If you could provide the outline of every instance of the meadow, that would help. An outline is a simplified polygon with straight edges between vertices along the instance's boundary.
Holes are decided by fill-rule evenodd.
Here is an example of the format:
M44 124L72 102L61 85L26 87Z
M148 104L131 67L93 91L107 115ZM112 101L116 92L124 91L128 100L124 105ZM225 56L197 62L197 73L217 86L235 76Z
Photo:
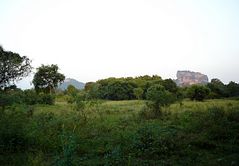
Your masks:
M89 104L85 107L83 112L77 112L74 108L74 104L69 104L62 98L57 98L55 105L36 105L32 106L20 105L13 105L0 114L0 161L1 165L33 165L37 166L64 165L151 165L233 165L239 165L239 101L226 99L205 100L204 102L200 102L185 100L181 103L176 103L162 109L161 114L156 116L145 107L145 101L141 100L115 101L97 101L93 104Z

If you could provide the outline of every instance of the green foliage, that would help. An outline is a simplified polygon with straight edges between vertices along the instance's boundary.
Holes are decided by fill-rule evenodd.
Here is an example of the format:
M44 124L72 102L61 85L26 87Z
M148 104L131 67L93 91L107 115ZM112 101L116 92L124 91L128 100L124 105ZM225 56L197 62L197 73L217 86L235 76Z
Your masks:
M214 98L221 98L228 97L228 93L226 85L225 85L218 79L212 79L210 83L207 84L207 86L210 90L212 93Z
M0 153L9 152L14 152L21 149L25 149L28 145L27 131L25 127L28 122L28 120L25 113L21 110L14 110L14 109L9 112L4 112L0 114Z
M56 163L57 166L73 166L73 156L77 148L77 145L74 136L72 132L69 132L65 131L64 126L63 124L62 129L62 133L60 135L61 145L62 151L61 149L61 154L57 156Z
M147 96L146 96L148 101L150 101L147 104L149 107L150 108L154 110L159 113L160 113L161 107L167 106L175 102L175 97L168 91L162 86L158 84L155 84L149 88L147 92Z
M180 130L174 127L163 127L163 128L157 125L148 125L146 126L141 127L143 128L139 128L135 135L133 147L136 152L136 156L140 158L149 159L153 159L166 157L170 157L175 151L179 150L179 148L177 140L177 135Z
M133 90L134 95L136 98L136 99L140 100L138 99L142 99L143 96L142 96L144 92L142 88L136 88Z
M187 93L189 98L192 100L202 101L209 95L210 89L205 86L199 85L192 85L192 86L188 88Z
M71 104L74 103L75 99L77 95L78 91L73 85L69 85L67 88L66 92L67 96L67 102Z
M238 101L232 100L208 100L204 102L199 102L183 101L183 105L173 104L168 107L162 109L162 114L161 118L153 119L140 119L144 117L136 116L142 108L149 109L145 106L145 101L136 100L126 101L106 101L99 103L90 103L84 99L84 94L80 93L83 97L79 100L85 103L84 110L88 120L86 124L81 117L77 116L78 112L65 102L56 103L55 105L34 105L35 112L33 116L28 117L27 112L28 107L19 105L14 105L6 108L3 114L0 114L0 159L1 165L110 165L194 165L233 165L238 165L239 151L239 109Z
M78 90L72 85L70 85L68 86L66 91L68 95L72 95L75 96L76 95Z
M19 54L11 52L12 51L5 51L0 45L0 90L5 88L9 86L11 86L12 82L14 85L14 81L19 80L23 77L25 77L30 73L32 68L30 64L32 62L25 56L20 56Z
M165 87L165 89L172 93L176 94L178 90L178 88L175 82L171 79L166 79L164 80L163 80L161 84Z
M52 105L55 103L55 96L51 94L47 94L41 93L39 95L39 102L37 103L41 104Z
M227 86L227 89L230 97L232 97L239 96L239 84L236 83L231 81Z
M28 105L34 105L39 103L39 97L37 93L36 94L35 90L25 90L23 93L23 97L22 98L24 103L26 103Z
M98 99L100 96L100 92L99 90L100 84L96 83L89 82L91 83L86 83L85 88L85 89L87 93L87 99Z
M132 83L128 82L121 81L115 80L110 82L106 84L108 85L101 85L99 88L100 94L102 97L103 98L111 100L126 100L133 99L134 97L133 90L135 86Z
M42 65L41 67L37 68L37 71L35 75L34 76L33 81L32 81L34 85L37 92L52 93L58 85L64 81L65 77L64 75L58 72L58 68L59 69L57 65L53 65L53 64L51 65Z
M27 105L44 104L49 105L53 105L55 102L55 96L51 94L38 93L37 94L35 90L26 90L21 93L16 94L21 96L21 103L23 103Z
M17 104L22 102L22 91L20 90L11 90L7 91L0 91L0 107L1 107L0 109L4 110L6 106L7 107L10 106L14 104Z
M85 84L85 90L88 92L89 98L94 99L98 98L102 99L117 100L130 100L138 98L142 98L145 99L147 90L151 85L160 83L162 81L161 77L160 77L156 75L152 76L149 76L145 75L147 76L143 76L132 78L133 77L121 78L111 78L100 80L99 79L96 83L90 82Z

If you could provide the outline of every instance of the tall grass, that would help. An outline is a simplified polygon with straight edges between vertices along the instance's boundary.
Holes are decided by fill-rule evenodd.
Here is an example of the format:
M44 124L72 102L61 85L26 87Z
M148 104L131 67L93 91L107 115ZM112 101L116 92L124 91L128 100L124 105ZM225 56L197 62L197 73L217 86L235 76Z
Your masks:
M58 102L54 105L35 105L33 116L28 116L27 107L17 106L6 111L0 115L0 159L1 165L34 165L239 165L239 102L234 100L209 100L204 102L197 102L185 101L181 104L177 103L162 109L162 114L158 117L151 116L145 105L145 101L101 101L94 105L89 105L85 107L84 111L87 117L86 122L82 116L78 116L72 104L68 104L64 101Z

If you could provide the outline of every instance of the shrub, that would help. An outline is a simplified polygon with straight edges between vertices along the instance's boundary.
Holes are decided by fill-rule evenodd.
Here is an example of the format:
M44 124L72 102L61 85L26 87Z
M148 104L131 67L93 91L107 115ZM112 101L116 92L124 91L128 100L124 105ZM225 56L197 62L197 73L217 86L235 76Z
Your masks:
M209 95L210 89L205 86L199 85L192 85L192 86L188 88L187 93L189 98L192 100L202 101Z
M137 157L144 158L152 159L153 158L159 158L171 156L179 147L181 143L177 141L178 137L178 129L173 127L167 127L163 128L159 126L149 125L148 125L141 128L139 128L135 135L133 146L134 149Z
M4 92L0 91L0 107L3 107L0 109L4 110L6 108L4 107L10 106L16 103L22 103L22 97L21 99L22 93L21 91L15 91L13 90L11 91Z
M166 90L165 89L164 87L158 84L156 84L152 86L148 89L146 96L147 100L148 100L147 105L149 108L157 112L158 113L160 113L161 109L161 107L167 106L174 102L175 102L175 96L174 98L173 94Z
M24 103L28 104L26 105L32 105L40 103L39 102L39 97L35 91L33 90L25 90L23 94L23 99Z
M40 93L39 96L39 104L43 104L52 105L55 103L55 96L50 94L48 94Z
M28 141L26 135L26 128L28 121L26 114L22 111L16 110L18 111L12 110L10 111L5 113L1 113L0 116L0 146L2 150L11 152L15 152L19 149L27 148L25 147L28 145Z

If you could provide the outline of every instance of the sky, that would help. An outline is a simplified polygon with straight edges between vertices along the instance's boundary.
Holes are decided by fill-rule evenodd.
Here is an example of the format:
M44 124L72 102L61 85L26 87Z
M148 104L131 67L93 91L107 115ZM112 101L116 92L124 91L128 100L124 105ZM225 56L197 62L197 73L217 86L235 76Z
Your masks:
M164 78L176 78L176 72L179 70L187 70L199 72L208 75L209 79L218 78L225 83L232 81L239 82L239 0L234 0L115 0L0 0L0 44L5 50L16 52L31 59L34 69L32 75L17 84L22 88L28 88L37 67L43 64L57 64L61 72L68 78L73 78L83 82L87 82L110 77L122 77L146 75L158 75Z

